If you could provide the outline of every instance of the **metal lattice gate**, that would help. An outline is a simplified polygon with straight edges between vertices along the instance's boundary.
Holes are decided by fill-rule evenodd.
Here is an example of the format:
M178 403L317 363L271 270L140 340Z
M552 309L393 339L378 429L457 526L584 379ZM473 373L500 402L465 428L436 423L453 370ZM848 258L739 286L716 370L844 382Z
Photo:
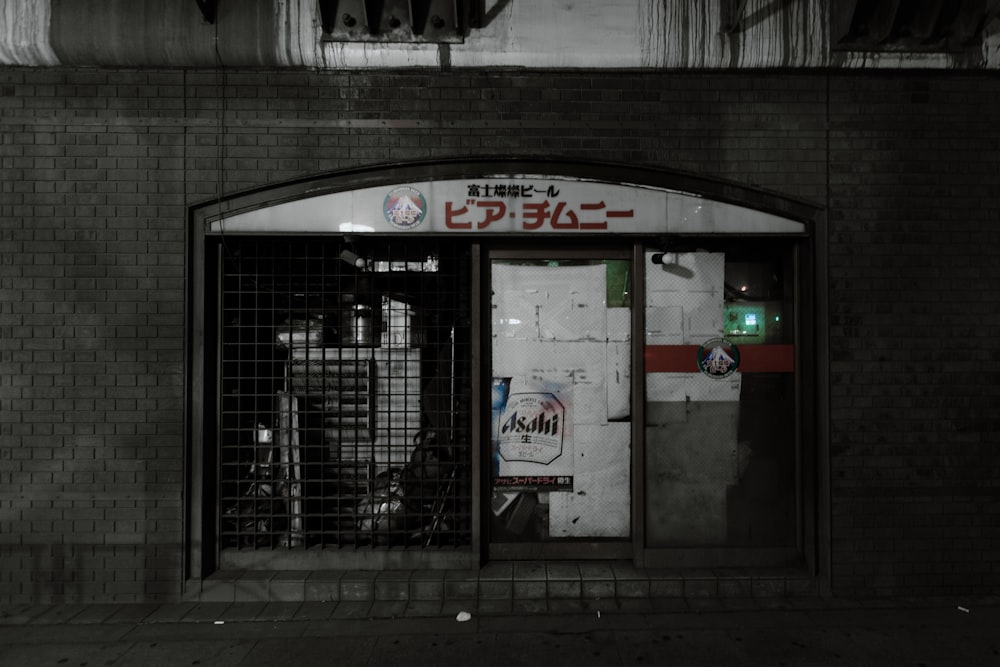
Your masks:
M218 517L221 548L246 550L334 548L431 548L468 546L471 542L470 271L467 246L432 240L315 238L287 239L240 237L222 239L218 365L219 380Z

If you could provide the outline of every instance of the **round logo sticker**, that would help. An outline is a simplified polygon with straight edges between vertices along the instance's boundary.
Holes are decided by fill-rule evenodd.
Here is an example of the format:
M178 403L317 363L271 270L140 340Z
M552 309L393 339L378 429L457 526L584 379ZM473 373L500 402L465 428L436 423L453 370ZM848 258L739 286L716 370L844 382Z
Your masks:
M738 349L734 344L723 338L713 338L702 344L698 350L698 365L701 372L710 377L719 379L727 377L734 373L739 366L740 356Z
M384 201L383 208L385 219L396 228L406 230L415 228L424 220L427 208L426 200L420 192L413 187L403 186L394 189L389 192Z

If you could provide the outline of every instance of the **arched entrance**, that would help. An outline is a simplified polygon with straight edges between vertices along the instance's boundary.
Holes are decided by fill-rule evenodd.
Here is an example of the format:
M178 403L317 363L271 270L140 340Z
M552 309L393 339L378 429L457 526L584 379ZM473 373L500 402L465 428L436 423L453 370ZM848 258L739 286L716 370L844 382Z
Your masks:
M808 443L811 363L804 333L810 330L811 208L751 190L677 174L611 165L515 160L413 164L338 173L209 202L192 210L191 259L191 573L196 578L218 568L273 569L476 567L483 559L624 558L639 564L776 565L810 558L812 485L804 471L815 464Z

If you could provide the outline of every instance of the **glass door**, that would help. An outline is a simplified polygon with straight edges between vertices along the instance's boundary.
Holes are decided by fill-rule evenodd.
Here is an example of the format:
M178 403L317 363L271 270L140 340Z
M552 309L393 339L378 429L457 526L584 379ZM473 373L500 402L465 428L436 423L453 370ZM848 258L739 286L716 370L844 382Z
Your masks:
M681 252L645 251L645 347L644 462L644 533L647 563L656 566L785 566L799 562L800 489L796 357L796 314L794 245L773 239L762 241L744 239L732 244L717 243L708 250Z
M632 402L631 381L631 264L628 253L535 254L493 252L490 257L491 311L490 331L492 382L488 497L491 557L620 557L630 555ZM579 542L592 543L582 550Z

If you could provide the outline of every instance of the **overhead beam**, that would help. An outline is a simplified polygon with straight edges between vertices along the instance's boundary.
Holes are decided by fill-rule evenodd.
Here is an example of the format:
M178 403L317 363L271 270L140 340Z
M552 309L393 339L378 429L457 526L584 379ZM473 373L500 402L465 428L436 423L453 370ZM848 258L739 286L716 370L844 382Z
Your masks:
M981 41L985 25L997 12L1000 0L831 0L830 22L832 42L835 49L907 52L958 52L977 47Z
M469 24L471 4L477 0L317 0L323 31L323 41L346 41L455 43L463 41L465 31Z
M214 24L217 16L217 0L195 0L206 22L210 24Z

